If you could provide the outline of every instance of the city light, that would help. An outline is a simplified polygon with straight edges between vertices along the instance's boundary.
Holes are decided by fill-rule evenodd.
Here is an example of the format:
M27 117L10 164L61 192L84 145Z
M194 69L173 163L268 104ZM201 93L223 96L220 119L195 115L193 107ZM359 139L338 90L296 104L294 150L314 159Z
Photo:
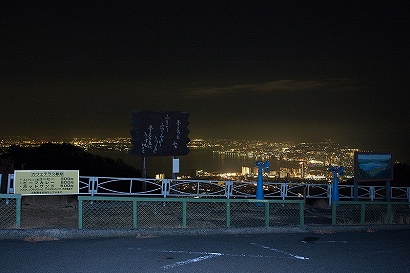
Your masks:
M353 176L353 154L360 149L342 146L329 140L327 141L311 143L279 142L272 142L253 140L200 139L192 139L188 145L189 149L206 149L211 150L214 155L229 158L237 159L244 158L258 160L271 160L276 162L276 167L272 167L269 173L265 174L269 178L319 180L325 180L330 178L327 169L329 165L345 166L345 180ZM99 151L113 151L129 153L132 144L129 137L115 137L113 138L81 138L63 139L55 141L48 141L55 143L68 143L82 148L87 151L95 153ZM202 178L207 177L213 177L221 179L231 180L240 178L242 180L253 180L258 171L248 166L243 166L240 169L224 173L216 173L211 170L196 170L195 175ZM9 137L0 140L0 148L4 149L12 145L18 145L22 147L33 147L49 142L43 139L23 137ZM189 174L178 174L183 177Z

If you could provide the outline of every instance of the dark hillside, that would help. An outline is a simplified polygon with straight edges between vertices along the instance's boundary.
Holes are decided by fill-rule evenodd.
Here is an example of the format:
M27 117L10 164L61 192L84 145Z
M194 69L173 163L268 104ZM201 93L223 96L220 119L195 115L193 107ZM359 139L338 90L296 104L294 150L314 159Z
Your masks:
M393 179L391 182L391 186L398 187L410 187L410 166L406 164L400 163L395 163L393 166ZM362 182L359 184L365 184L373 186L384 186L386 183L386 181L371 181L367 182ZM344 184L346 184L353 185L354 181L353 178L347 180Z
M91 154L82 148L67 143L59 144L48 143L35 147L31 147L27 148L14 145L10 147L0 155L2 162L7 162L11 165L12 171L25 169L30 170L79 170L80 176L98 176L121 177L141 177L141 172L134 167L126 163L121 159L115 159Z

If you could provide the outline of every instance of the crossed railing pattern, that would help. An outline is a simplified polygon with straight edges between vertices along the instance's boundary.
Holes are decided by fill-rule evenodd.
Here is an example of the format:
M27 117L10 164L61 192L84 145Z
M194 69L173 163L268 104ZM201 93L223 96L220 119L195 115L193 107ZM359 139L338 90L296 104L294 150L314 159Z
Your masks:
M121 195L171 197L193 197L228 198L255 198L256 194L256 182L232 181L206 180L190 180L127 178L97 177L80 177L80 192L95 195ZM271 182L264 182L265 199L283 199L312 198L331 199L332 193L332 184L315 184L295 183L289 182L285 183ZM383 186L368 186L358 185L358 198L362 200L386 200L386 188ZM390 187L390 200L406 200L410 202L410 187ZM354 198L354 185L339 185L339 198L347 200Z
M103 177L86 176L80 176L80 194L101 195L122 195L135 196L158 197L187 197L232 198L255 198L256 194L256 182L238 181L201 180L159 179L137 178ZM313 184L286 182L287 183L269 182L264 182L264 197L267 199L280 199L315 198L328 199L330 204L332 193L332 184ZM361 200L386 200L386 188L383 186L368 186L358 185L358 198ZM410 202L410 187L390 187L390 193L389 200L405 200ZM354 186L339 184L339 198L345 200L354 199ZM14 178L14 174L9 174L8 181L7 193L13 193Z

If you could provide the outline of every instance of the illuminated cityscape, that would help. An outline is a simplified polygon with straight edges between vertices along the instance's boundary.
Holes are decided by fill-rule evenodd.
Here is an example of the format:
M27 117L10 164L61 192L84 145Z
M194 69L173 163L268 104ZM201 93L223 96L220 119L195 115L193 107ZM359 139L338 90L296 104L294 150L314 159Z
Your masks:
M287 142L273 143L264 141L212 140L203 140L198 139L190 141L190 149L198 149L211 148L214 154L253 158L257 161L271 161L271 167L268 176L274 178L297 178L311 180L326 180L330 177L328 169L329 165L336 166L345 166L346 172L345 178L349 178L353 176L353 160L354 152L360 150L356 148L344 147L331 141L327 141L315 143L303 143ZM257 172L257 168L242 167L241 174L254 176Z
M237 158L245 158L256 161L264 161L269 160L271 164L270 172L266 175L271 178L288 179L323 180L328 180L331 176L328 170L329 166L345 166L345 180L353 176L353 155L357 148L345 147L329 140L315 143L303 143L285 142L275 143L264 141L251 140L203 139L192 139L189 144L190 151L203 149L210 150L214 156ZM9 137L0 140L0 147L3 149L13 145L19 145L23 147L37 146L47 142L60 143L69 143L82 148L91 153L97 153L103 151L111 151L124 152L124 154L128 154L131 148L130 138L123 137L107 138L83 138L63 139L55 141L23 137ZM195 170L195 177L219 177L225 179L237 179L239 176L242 179L253 179L257 173L257 169L247 166L243 166L235 172L231 173L216 173L211 170L207 170L199 168ZM185 177L191 177L194 175L180 174Z

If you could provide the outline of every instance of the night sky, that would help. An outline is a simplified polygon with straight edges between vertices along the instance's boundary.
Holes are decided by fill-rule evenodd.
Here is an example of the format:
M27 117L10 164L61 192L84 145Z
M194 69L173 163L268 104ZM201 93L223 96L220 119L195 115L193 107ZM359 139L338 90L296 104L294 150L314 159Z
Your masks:
M190 138L218 138L278 141L290 140L307 142L331 139L340 143L374 151L392 152L397 159L410 159L409 40L409 5L407 1L326 1L110 1L3 1L0 5L0 95L0 136L23 136L53 138L86 137L130 137L131 111L141 110L190 112Z

